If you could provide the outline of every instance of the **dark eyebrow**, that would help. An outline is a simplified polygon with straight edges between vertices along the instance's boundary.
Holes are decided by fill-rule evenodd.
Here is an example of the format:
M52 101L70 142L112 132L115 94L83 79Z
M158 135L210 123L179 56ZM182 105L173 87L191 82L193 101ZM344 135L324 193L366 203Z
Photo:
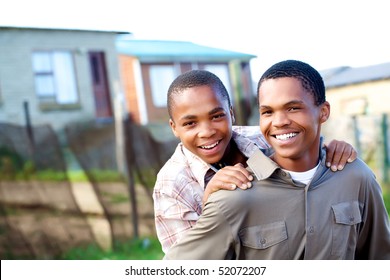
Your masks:
M260 105L260 109L271 109L271 107L266 105Z
M305 103L301 100L293 100L285 104L285 106L288 106L296 104L303 104Z
M196 119L196 116L194 115L186 115L182 117L181 116L180 120L191 120Z
M208 113L210 116L221 111L225 111L223 107L217 107L213 109ZM186 115L182 117L181 116L180 120L192 120L197 118L197 116L195 115Z
M212 115L221 111L225 111L223 107L217 107L215 108L209 112L209 115Z
M301 100L294 100L290 101L283 105L285 107L287 107L293 105L299 104L303 104L305 103ZM263 109L271 109L273 108L267 105L260 105L260 107L258 108Z

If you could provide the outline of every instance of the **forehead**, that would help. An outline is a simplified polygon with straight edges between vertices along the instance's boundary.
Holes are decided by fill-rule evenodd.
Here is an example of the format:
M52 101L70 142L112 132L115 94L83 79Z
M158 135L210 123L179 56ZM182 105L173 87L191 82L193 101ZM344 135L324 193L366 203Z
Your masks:
M220 107L226 110L230 109L229 108L228 101L223 97L221 93L217 92L213 87L207 85L203 85L185 89L178 93L175 93L173 100L173 111L172 111L174 118L179 117L184 114L197 115L205 112L209 112L217 107Z
M265 105L283 102L289 102L292 100L298 100L308 102L314 102L314 96L307 90L303 87L302 83L299 79L291 77L281 77L283 78L269 79L263 81L259 89L259 102L260 106Z

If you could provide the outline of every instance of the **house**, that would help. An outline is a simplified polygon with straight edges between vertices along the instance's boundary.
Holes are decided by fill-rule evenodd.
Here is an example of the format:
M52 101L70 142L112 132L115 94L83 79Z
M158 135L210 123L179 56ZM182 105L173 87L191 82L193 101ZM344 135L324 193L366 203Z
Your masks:
M118 59L115 42L119 31L103 31L60 29L0 26L0 122L6 122L21 125L25 125L29 120L32 125L51 124L55 130L59 130L69 123L75 121L94 120L103 121L112 119L114 114L112 100L120 82Z
M325 81L327 100L331 103L332 117L345 115L352 116L361 115L390 113L390 84L390 62L381 64L355 68L349 67L340 67L328 70L320 71Z
M126 108L137 124L167 124L169 118L166 105L167 90L172 81L180 74L193 69L204 69L215 73L222 81L230 94L235 113L237 123L246 124L254 97L249 61L256 56L247 54L199 45L191 42L175 41L136 40L124 35L119 37L117 43L117 50L119 54L120 71L126 103Z

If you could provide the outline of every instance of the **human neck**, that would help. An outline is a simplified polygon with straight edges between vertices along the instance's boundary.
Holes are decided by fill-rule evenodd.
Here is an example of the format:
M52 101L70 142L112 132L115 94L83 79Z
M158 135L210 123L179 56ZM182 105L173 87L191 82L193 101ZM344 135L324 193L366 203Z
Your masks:
M313 169L317 165L319 161L319 156L317 152L317 155L309 155L309 154L296 159L294 158L285 158L279 155L275 154L271 157L281 168L289 171L298 172L304 172Z
M243 163L241 164L246 165L247 157L244 155L242 153L238 148L237 145L233 139L232 138L228 146L221 161L228 165L234 165L238 163Z

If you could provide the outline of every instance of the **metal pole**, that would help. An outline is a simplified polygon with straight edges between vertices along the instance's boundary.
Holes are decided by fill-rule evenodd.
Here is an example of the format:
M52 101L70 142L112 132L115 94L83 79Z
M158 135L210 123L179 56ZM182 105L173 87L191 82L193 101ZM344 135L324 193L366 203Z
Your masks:
M389 181L389 172L390 162L389 157L390 159L389 152L390 148L389 144L388 121L387 114L383 114L382 117L381 127L383 143L383 155L384 153L383 160L383 181L386 183L390 182Z

